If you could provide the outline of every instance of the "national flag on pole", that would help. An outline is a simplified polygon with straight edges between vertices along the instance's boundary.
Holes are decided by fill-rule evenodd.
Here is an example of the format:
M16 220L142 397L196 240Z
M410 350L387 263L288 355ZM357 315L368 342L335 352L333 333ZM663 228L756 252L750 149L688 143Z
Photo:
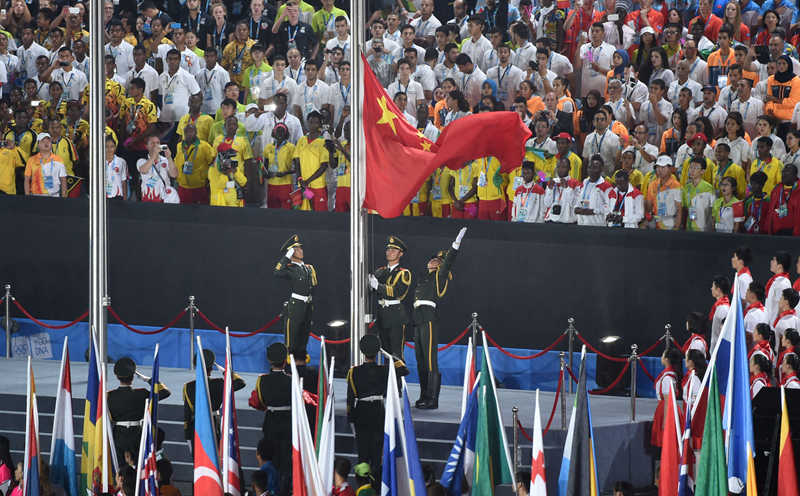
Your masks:
M463 419L467 406L469 396L473 389L476 378L476 369L472 337L469 337L467 345L467 353L465 363L462 394L461 409L461 414L460 418Z
M330 363L328 367L327 355L324 351L324 337L322 337L321 349L323 350L320 365L318 392L317 421L316 429L319 434L316 440L317 457L323 488L329 492L333 490L333 477L335 454L335 405L333 384L335 357L331 357ZM324 379L325 385L321 384Z
M796 463L792 445L787 406L785 395L785 389L782 385L780 388L781 396L781 423L778 456L778 496L799 496L800 492L798 485L796 469Z
M221 449L223 492L238 496L242 494L242 482L240 478L240 469L241 461L238 430L238 424L235 403L234 390L232 385L234 372L231 352L229 331L226 326L226 359L224 375L224 381L223 402L221 414Z
M752 412L749 382L749 369L741 304L737 275L734 281L734 289L729 312L715 345L708 368L702 382L701 391L709 384L712 371L716 373L719 390L722 394L724 407L721 413L729 488L729 492L751 496L757 496L757 492L754 465L754 446ZM708 409L712 399L707 397ZM695 406L693 416L697 414Z
M464 482L469 486L474 478L475 446L477 423L478 381L473 384L472 389L467 398L466 409L462 416L455 442L449 456L440 481L449 496L460 496L469 490L463 486ZM480 373L477 378L479 382Z
M547 492L546 487L545 464L543 445L540 410L539 395L539 390L537 389L536 394L534 420L533 429L532 456L531 467L531 477L529 493L532 496L546 496Z
M681 457L681 448L680 435L681 431L680 424L680 417L678 411L673 383L670 381L670 390L668 402L665 406L664 427L662 434L662 442L661 459L659 479L659 496L673 496L678 493L679 481L679 461Z
M155 344L154 354L150 386L150 401L151 423L154 439L156 439L158 427L158 415L159 393L162 387L159 378L159 343Z
M64 341L57 393L54 412L54 421L50 453L50 477L52 482L64 488L67 496L78 496L78 490L75 460L75 448L73 427L71 377L68 347L68 340L66 336Z
M495 156L501 163L501 172L508 172L519 166L525 154L524 144L531 134L515 112L492 112L472 115L458 119L447 126L437 141L433 143L407 121L377 79L362 54L361 59L364 75L363 125L366 154L366 190L363 207L375 210L383 217L394 217L399 216L427 178L440 166L446 164L449 168L458 169L468 162L477 158Z
M412 419L408 388L405 379L402 377L403 405L402 403L403 437L405 444L405 450L408 466L410 481L410 486L412 490L411 495L427 495L424 477L420 460L418 447ZM390 366L390 374L394 372L393 367Z
M108 458L114 450L110 449L106 418L105 385L105 373L98 356L97 336L93 327L90 333L90 355L89 359L86 400L84 414L81 461L80 494L86 494L88 490L93 494L107 492L109 484L113 479L113 475L109 469Z
M722 419L720 409L719 392L716 369L710 367L711 374L705 425L702 445L697 470L695 485L695 496L728 496L728 479L722 428Z
M320 350L320 358L318 376L317 401L315 425L314 442L317 455L319 456L320 444L320 440L322 433L322 427L325 417L325 403L327 400L329 384L328 383L328 368L327 354L325 344L325 337L321 335Z
M152 413L150 399L147 399L145 405L139 449L139 456L137 462L137 473L135 493L136 496L158 496L159 492L157 476L157 470L152 422Z
M587 380L586 373L586 346L582 347L581 364L577 389L565 443L564 451L559 476L559 496L598 496L599 492L590 405L586 386Z
M293 356L290 360L292 383L292 491L293 496L327 496L328 492L323 487L313 441L306 412L301 382Z
M695 483L694 479L695 469L694 447L692 431L692 406L688 401L693 395L690 382L689 398L687 398L686 416L681 441L682 445L679 472L678 496L693 496Z
M491 362L485 333L482 333L483 339L483 359L481 367L480 381L478 389L478 408L475 453L476 458L473 485L474 494L493 495L495 486L501 484L511 484L515 487L515 473L509 453Z
M27 374L27 392L26 425L25 447L23 469L23 485L22 483L23 496L40 496L40 456L39 437L38 410L36 396L36 392L31 357L28 355Z
M196 378L194 403L195 407L194 460L193 494L207 496L223 496L223 491L214 425L212 420L210 398L206 373L206 368L200 336L197 336L196 357Z

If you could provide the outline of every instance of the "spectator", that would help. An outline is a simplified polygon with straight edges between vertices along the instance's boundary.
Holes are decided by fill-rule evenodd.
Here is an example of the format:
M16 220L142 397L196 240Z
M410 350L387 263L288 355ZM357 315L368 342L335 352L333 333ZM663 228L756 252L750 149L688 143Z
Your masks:
M522 183L514 192L512 203L511 221L516 222L529 222L538 223L543 222L544 213L543 204L545 190L535 181L534 163L529 161L522 162ZM479 210L482 202L479 199Z
M715 154L716 160L713 164L713 181L714 191L716 196L721 196L721 181L726 177L732 177L736 182L736 188L734 193L737 198L745 198L746 184L744 170L730 159L730 146L726 143L718 143L716 147Z
M605 167L603 157L599 154L595 154L588 160L589 164L587 168L588 176L583 182L579 192L577 192L577 200L574 212L577 217L577 221L578 225L590 225L601 226L605 225L608 199L608 191L612 186L603 178L602 173ZM595 116L601 115L603 113L599 113Z
M334 496L355 496L355 493L352 487L350 487L347 481L350 470L350 462L344 458L337 458L334 463L334 486L332 494Z
M272 460L274 455L275 446L273 442L266 438L262 438L258 443L256 450L256 458L259 468L256 472L262 472L263 476L259 475L257 494L261 495L265 492L278 496L280 488L280 475Z
M711 231L712 207L715 200L713 186L703 179L707 166L707 159L696 157L690 160L685 166L688 170L689 179L682 189L682 204L684 209L685 229L691 231Z
M662 155L656 160L655 179L649 182L645 200L646 218L650 227L670 230L680 228L682 219L682 213L680 184L672 173L672 162L668 156Z
M128 170L126 161L122 158L116 155L117 144L111 136L106 136L105 141L105 148L106 166L105 170L106 188L106 197L110 199L128 199Z
M582 183L574 178L570 177L570 161L564 156L558 158L556 169L556 173L547 184L544 201L544 221L547 222L568 223L576 223L575 212L574 211L578 196L582 188ZM563 138L559 138L560 143Z
M183 139L178 145L175 160L175 165L177 172L178 193L181 203L196 204L209 204L208 178L210 166L213 162L216 155L213 148L205 141L199 139L197 127L192 123L187 123L183 130Z
M500 45L497 49L497 56L498 60L497 65L486 70L487 79L495 82L497 89L497 98L506 108L510 109L517 94L517 89L524 76L524 72L520 69L512 64L510 60L511 53L510 48L506 45Z
M723 136L717 140L717 148L722 144L726 144L728 151L728 158L735 164L742 168L747 167L751 161L751 149L749 143L744 139L745 133L741 114L737 111L733 110L727 116L725 122L725 131ZM741 187L738 192L743 198L744 194L744 187L746 183L744 172L741 177L737 177Z
M158 480L158 486L159 494L166 496L181 496L180 492L171 482L173 471L172 463L167 458L159 459L156 464Z
M583 159L587 163L597 155L601 157L601 163L604 168L601 172L604 176L611 175L615 165L618 161L620 156L621 143L619 137L608 128L609 124L607 113L601 112L595 112L593 118L594 130L586 136L583 152Z
M51 136L47 133L39 133L37 137L37 145L39 152L28 159L25 169L25 195L60 197L66 197L66 170L62 161L52 150L52 143Z
M644 207L643 196L639 190L629 183L629 178L628 171L624 170L618 170L615 174L615 187L608 190L608 200L606 204L606 222L609 227L639 228L639 223L644 219Z
M717 232L741 232L743 223L745 219L743 203L734 195L737 187L735 177L726 176L720 182L720 195L715 201L712 207L712 214L715 222L714 229Z
M205 66L195 76L196 81L199 88L202 93L202 112L206 114L211 114L215 113L224 98L224 91L226 86L230 81L229 72L217 63L218 52L215 47L210 47L205 50L204 56Z
M162 98L163 105L159 120L165 123L175 124L188 106L188 100L191 95L200 93L200 89L194 77L180 66L181 60L181 55L179 51L173 48L166 53L166 62L167 70L160 75L159 82L159 92Z
M177 191L172 187L170 178L177 177L178 172L173 161L171 152L166 145L162 146L158 136L149 136L146 141L147 156L137 161L137 169L141 175L141 198L143 202L179 203L179 197Z

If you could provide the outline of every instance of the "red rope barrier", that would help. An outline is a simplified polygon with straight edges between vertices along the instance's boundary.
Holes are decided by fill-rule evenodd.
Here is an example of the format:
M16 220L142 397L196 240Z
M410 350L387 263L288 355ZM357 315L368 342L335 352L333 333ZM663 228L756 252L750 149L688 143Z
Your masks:
M521 433L528 441L533 442L532 438L526 431L519 420L518 418L517 422L517 426Z
M647 349L640 353L640 356L648 355L650 353L661 343L663 342L663 336L660 338L652 345Z
M280 320L280 314L270 321L265 325L255 331L239 334L231 332L230 336L234 338L239 338L250 337L263 332L269 329L273 325ZM225 330L221 328L217 325L212 322L203 312L198 309L197 312L198 316L203 320L213 329L219 332L224 334Z
M603 353L598 350L587 341L583 337L580 333L575 333L579 340L585 345L592 351L598 355L610 361L619 362L626 362L629 360L626 358L614 357Z
M120 324L127 329L135 333L143 335L154 335L163 332L172 327L188 312L185 309L181 312L166 325L158 329L150 331L146 331L134 328L124 321L112 307L108 307L108 311L117 321Z
M348 343L350 342L350 338L344 338L346 339L334 340L330 340L326 339L326 344L343 344ZM310 333L310 336L318 341L321 341L321 337L313 333Z
M618 384L630 366L630 362L626 362L626 363L618 377L608 386L602 389L589 391L589 394L597 395L604 394L614 389Z
M651 382L655 383L655 379L650 373L645 366L643 360L639 360L639 366L640 364L642 370L649 379Z
M503 348L487 333L486 334L487 340L495 347L500 351L507 356L511 358L522 360L527 360L537 358L545 354L550 351L561 342L566 335L565 333L560 335L556 340L547 347L539 352L531 355L525 356L517 355L508 351Z
M452 340L446 344L438 347L437 350L439 352L445 351L452 346L462 339L470 329L470 326L467 326L461 333ZM411 349L415 349L415 345L409 342L406 342L405 345Z
M568 372L572 379L574 383L578 384L578 380L572 371L568 366L565 366L565 370Z
M550 415L546 426L543 432L543 435L547 433L549 430L555 414L561 392L562 387L564 380L564 373L561 369L559 376L559 381Z
M72 326L76 324L84 319L88 316L88 310L71 322L67 324L63 325L50 325L43 322L37 319L33 316L15 299L11 300L17 307L27 318L31 320L38 325L45 328L53 330L59 330L67 328Z

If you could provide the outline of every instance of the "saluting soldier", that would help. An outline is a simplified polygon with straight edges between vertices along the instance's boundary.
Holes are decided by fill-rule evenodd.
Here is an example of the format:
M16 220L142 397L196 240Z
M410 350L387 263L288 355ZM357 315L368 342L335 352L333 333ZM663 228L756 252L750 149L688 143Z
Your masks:
M274 274L278 278L288 279L290 283L290 296L285 310L284 321L285 342L289 352L295 357L300 353L308 359L306 352L313 312L312 298L314 290L317 285L317 276L313 266L304 262L303 246L299 235L294 234L280 247L285 256L275 265Z
M262 427L264 438L270 440L275 447L273 462L284 481L291 469L291 376L285 372L287 356L287 348L283 343L277 342L270 345L267 349L267 358L271 366L270 373L260 375L257 380L255 388L250 395L249 406L259 410L266 411Z
M132 383L135 375L139 375L149 384L151 379L137 373L135 361L128 357L122 357L115 362L114 373L120 383L119 387L107 393L108 408L113 424L113 436L118 459L121 465L125 460L125 452L130 452L133 460L137 460L145 403L150 394L149 390L144 388L133 388ZM163 384L159 383L157 387L159 401L169 397L171 393Z
M220 437L219 410L222 405L224 390L224 378L211 378L210 376L215 366L219 367L215 362L215 353L209 349L203 349L203 357L206 367L206 374L208 378L208 383L211 407L215 425L215 432L218 441ZM196 381L192 380L184 384L183 390L184 410L184 435L187 442L192 448L194 437L194 424L195 416L194 405ZM245 387L246 383L239 375L234 372L232 383L235 392ZM196 357L193 359L196 367Z
M403 301L408 293L412 278L411 271L400 266L401 258L407 250L405 243L398 236L388 236L386 247L386 265L377 269L374 275L370 274L369 279L369 286L379 295L376 325L377 332L384 349L396 358L402 359L405 340L405 330L408 323L408 316Z
M452 249L439 251L427 262L427 272L420 278L415 289L413 306L414 310L413 319L416 327L415 332L415 348L421 392L419 400L415 404L418 409L437 409L441 382L441 377L438 366L438 329L437 306L439 300L445 296L449 282L452 278L451 269L463 238L468 228L464 227L459 232L456 239L452 244Z

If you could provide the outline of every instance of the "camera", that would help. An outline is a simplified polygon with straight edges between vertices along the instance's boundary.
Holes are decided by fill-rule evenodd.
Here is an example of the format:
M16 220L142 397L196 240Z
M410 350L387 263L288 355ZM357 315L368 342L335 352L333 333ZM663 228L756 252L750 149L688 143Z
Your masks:
M236 158L236 150L228 150L219 153L218 157L219 163L219 168L220 172L227 174L236 168L238 164Z

